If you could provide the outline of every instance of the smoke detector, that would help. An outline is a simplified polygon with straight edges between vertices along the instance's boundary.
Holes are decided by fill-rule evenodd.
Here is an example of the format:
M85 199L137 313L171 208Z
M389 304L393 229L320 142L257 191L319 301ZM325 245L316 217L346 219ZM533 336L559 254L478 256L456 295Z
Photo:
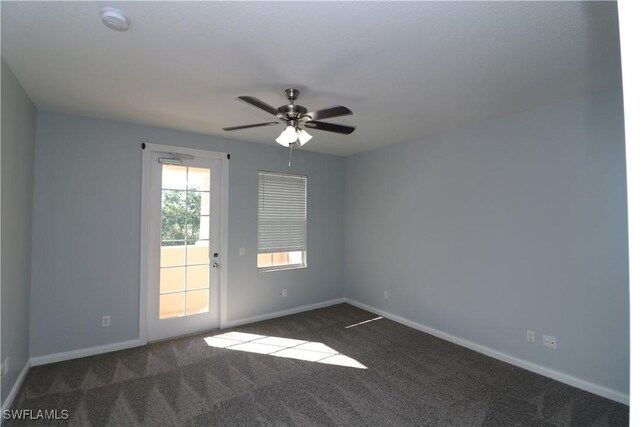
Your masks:
M130 22L128 18L123 14L123 12L117 9L109 7L101 8L101 13L102 21L106 26L114 30L119 31L126 31L129 27Z

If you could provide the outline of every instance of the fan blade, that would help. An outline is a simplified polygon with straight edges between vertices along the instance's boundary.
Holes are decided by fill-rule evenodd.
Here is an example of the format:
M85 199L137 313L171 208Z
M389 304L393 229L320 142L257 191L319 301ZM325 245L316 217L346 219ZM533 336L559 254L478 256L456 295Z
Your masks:
M241 96L237 98L248 103L269 113L275 116L279 113L278 112L277 109L273 107L254 97L248 96Z
M281 123L279 122L266 122L264 123L252 124L239 126L222 128L224 129L222 130L229 131L243 129L258 127L273 125Z
M308 127L314 129L332 132L344 134L351 134L355 129L355 127L347 126L337 124L315 121L311 121L304 124Z
M305 116L309 116L313 120L318 120L343 116L347 115L351 115L353 114L351 110L343 106L338 106L329 108L312 112L305 114Z

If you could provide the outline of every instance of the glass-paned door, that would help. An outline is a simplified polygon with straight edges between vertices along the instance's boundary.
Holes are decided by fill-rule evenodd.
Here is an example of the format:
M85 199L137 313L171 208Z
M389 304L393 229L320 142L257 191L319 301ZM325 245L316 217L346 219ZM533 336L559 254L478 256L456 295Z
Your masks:
M219 327L219 309L218 304L220 260L220 160L203 158L168 158L160 153L155 156L151 180L150 223L150 262L148 304L148 338L153 341Z

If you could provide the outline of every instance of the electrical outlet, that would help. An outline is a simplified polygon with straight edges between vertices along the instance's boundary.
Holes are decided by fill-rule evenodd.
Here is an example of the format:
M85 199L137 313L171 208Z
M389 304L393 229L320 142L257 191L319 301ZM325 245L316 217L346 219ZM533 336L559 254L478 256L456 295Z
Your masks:
M530 330L528 330L527 333L527 342L530 343L535 343L535 332Z
M282 292L282 297L287 297L287 289L283 289Z
M239 248L239 256L245 256L245 249L246 248L243 247Z
M389 299L389 293L388 291L384 291L383 295L384 297L384 299Z
M102 319L102 327L106 327L110 326L110 316L103 316Z
M557 349L557 339L554 337L546 335L544 335L543 338L543 346L552 349Z

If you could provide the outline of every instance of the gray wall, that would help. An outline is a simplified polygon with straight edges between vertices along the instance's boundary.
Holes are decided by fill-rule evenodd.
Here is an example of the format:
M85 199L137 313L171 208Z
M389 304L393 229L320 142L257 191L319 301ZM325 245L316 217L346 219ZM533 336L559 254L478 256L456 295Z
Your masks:
M351 298L430 327L511 355L628 394L629 354L628 265L625 166L622 99L621 91L609 91L485 122L420 141L401 144L350 157L346 163L346 227L346 295ZM554 351L541 346L542 333L558 337L558 349ZM537 332L538 344L532 345L525 342L527 328ZM383 290L390 290L389 300L383 300Z
M396 145L345 159L306 152L288 170L286 150L176 131L45 112L39 113L37 130L31 316L31 355L37 356L137 338L138 325L141 141L230 152L229 237L229 321L346 296L403 317L502 352L624 393L628 392L628 276L625 176L621 92L610 91L492 120L423 140ZM258 169L288 171L309 175L309 269L258 274L255 267L257 176ZM559 349L554 351L541 347L542 333L557 336ZM526 329L537 331L538 344L525 344ZM112 315L112 327L100 327L101 315ZM238 247L246 247L246 257L238 257ZM281 298L281 288L289 288L289 298ZM390 299L383 300L383 290L390 290Z
M30 295L33 189L35 132L36 128L36 109L3 59L2 62L1 102L2 106L1 125L2 151L1 156L2 230L1 315L2 330L1 337L1 361L9 357L9 371L7 376L3 378L0 402L3 403L29 358L29 299Z
M291 168L287 168L288 152L273 145L252 144L183 132L45 112L39 112L37 127L31 321L31 355L36 356L78 349L138 338L139 317L140 217L142 142L182 146L230 153L229 224L228 317L230 321L342 297L344 288L344 158L307 152L295 158ZM258 274L256 267L257 225L257 173L259 169L306 174L308 178L308 269ZM111 315L111 328L101 328L102 315ZM281 298L281 288L288 288L288 298ZM237 255L240 247L247 248L244 258Z

